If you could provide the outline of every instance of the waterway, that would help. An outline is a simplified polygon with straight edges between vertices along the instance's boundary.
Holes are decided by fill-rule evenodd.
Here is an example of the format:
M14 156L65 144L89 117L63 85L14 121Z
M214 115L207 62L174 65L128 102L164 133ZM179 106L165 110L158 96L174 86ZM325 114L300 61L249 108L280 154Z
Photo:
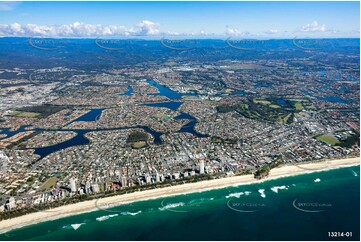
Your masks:
M71 131L76 133L76 136L66 141L47 147L35 148L34 153L40 156L39 160L51 154L60 150L79 145L87 145L90 141L84 135L90 132L113 130L120 130L136 128L141 128L154 137L154 144L162 144L161 136L164 133L157 132L146 126L135 126L133 127L124 127L104 129L41 129L37 128L32 130L36 132L57 131ZM187 132L192 134L197 137L207 137L207 135L199 134L194 128L197 122L196 118L181 111L181 114L174 118L177 120L184 119L191 120L177 132ZM182 95L172 90L165 86L160 84L153 80L148 80L149 85L155 86L159 91L159 93L153 95L165 96L172 100L177 100L181 99ZM91 109L88 113L87 113L72 121L68 124L81 121L84 122L92 122L98 120L105 109L103 108ZM143 104L143 105L155 107L164 107L176 111L184 103L180 101L171 101L169 102ZM25 131L26 126L21 126L18 130L12 131L8 128L0 128L1 133L6 134L8 138ZM120 95L130 96L133 92L132 86L128 86L128 91ZM237 94L243 93L238 90Z

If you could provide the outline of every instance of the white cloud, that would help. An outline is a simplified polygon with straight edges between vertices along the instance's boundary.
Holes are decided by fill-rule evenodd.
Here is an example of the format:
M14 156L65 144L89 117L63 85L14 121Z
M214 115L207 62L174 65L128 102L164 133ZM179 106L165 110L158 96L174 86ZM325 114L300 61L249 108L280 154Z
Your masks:
M236 35L240 34L240 31L238 29L230 28L228 27L226 30L226 34L229 35Z
M226 32L225 31L226 35L237 36L249 36L250 34L251 33L247 31L243 32L239 31L238 29L227 27Z
M5 2L0 2L0 11L10 11L14 9L15 9L15 8L18 3L19 2L13 2L3 1Z
M160 25L161 24L150 22L152 21L144 20L142 22L137 25L140 29L139 34L142 35L155 35L159 34L159 30L158 29Z
M317 21L313 21L313 22L302 27L302 31L305 32L324 32L326 31L325 24L321 25L319 25Z
M182 34L178 32L169 31L168 30L166 34L163 35L166 36L178 36Z
M216 34L214 33L210 33L203 30L201 30L198 35L203 36L213 36Z
M159 29L158 31L159 24L146 20L144 20L138 24L133 28L128 28L124 26L118 25L112 25L88 24L80 22L75 22L71 24L65 25L46 25L28 24L22 25L18 23L8 24L0 24L0 36L32 37L87 37L110 36L108 37L117 36L128 36L132 35L137 36L144 36L155 35L159 34Z
M265 32L267 34L277 34L278 32L278 30L276 29L271 29Z

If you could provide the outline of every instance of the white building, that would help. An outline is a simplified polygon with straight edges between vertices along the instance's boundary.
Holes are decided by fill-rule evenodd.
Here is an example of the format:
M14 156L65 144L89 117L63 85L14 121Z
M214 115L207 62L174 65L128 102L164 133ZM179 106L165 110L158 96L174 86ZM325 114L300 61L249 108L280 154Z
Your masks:
M121 182L123 188L127 187L127 177L126 176L122 176L121 181Z
M14 197L10 197L7 202L6 201L5 207L7 210L11 210L15 208L16 206L15 198Z
M145 177L146 183L151 183L151 176L147 174Z
M159 173L156 173L156 182L160 182L160 177Z
M95 184L92 184L92 190L94 193L98 193L100 191L99 186L96 182Z
M173 178L175 179L179 179L180 175L179 173L173 173Z
M77 190L76 184L76 180L73 178L72 178L69 180L70 184L70 188L71 192L76 192Z
M200 174L204 174L205 170L205 163L204 159L201 159L199 162Z

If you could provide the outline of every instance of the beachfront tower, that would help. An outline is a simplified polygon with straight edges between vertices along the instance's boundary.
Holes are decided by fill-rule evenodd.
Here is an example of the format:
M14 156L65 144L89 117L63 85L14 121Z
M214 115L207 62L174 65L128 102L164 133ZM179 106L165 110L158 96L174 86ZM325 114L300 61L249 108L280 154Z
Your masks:
M156 174L156 182L160 182L160 176L158 172Z
M127 177L126 176L122 176L121 181L121 182L123 188L127 187Z
M73 178L72 177L69 181L70 183L70 188L71 192L76 192L77 191L76 184L76 180Z
M205 170L205 160L203 159L202 158L199 162L200 174L204 174Z

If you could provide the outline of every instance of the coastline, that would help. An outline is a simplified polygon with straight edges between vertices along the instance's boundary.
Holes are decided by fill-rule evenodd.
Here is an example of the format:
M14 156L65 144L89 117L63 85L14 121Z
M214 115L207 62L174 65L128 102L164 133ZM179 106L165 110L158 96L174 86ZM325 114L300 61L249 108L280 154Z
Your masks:
M4 233L10 230L41 222L57 219L78 214L91 212L99 209L99 204L108 205L103 208L147 200L153 200L159 198L179 195L217 189L232 186L237 186L256 183L262 183L266 181L287 177L335 169L360 165L360 157L350 158L330 160L293 165L283 165L277 168L271 169L268 177L260 180L256 180L253 175L243 175L211 180L196 182L198 183L187 183L180 185L154 189L109 197L91 200L62 206L46 210L28 214L6 220L0 221L0 233Z

